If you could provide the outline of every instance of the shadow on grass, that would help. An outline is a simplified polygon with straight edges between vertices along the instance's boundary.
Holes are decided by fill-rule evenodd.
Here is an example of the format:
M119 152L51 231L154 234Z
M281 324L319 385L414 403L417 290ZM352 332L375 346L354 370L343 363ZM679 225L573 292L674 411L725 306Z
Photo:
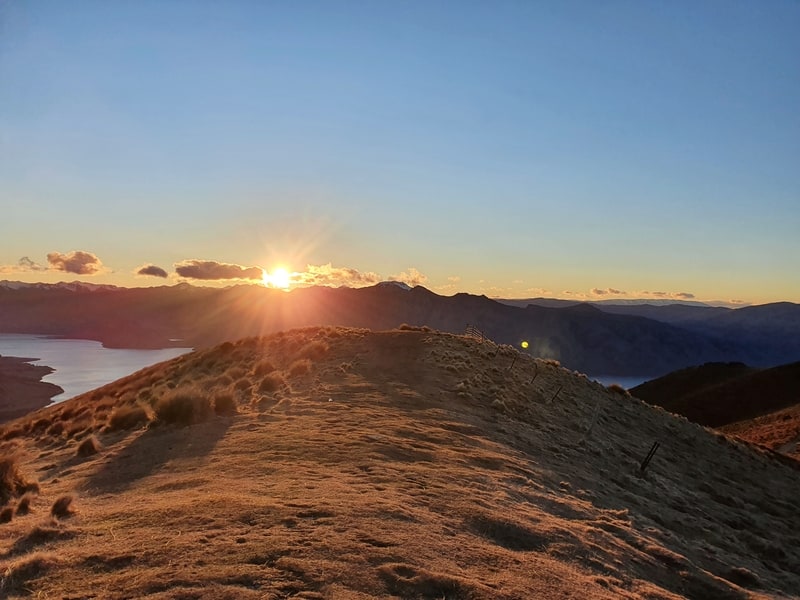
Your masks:
M95 473L88 477L82 488L87 492L93 494L114 493L126 490L140 480L158 471L168 462L202 457L208 454L224 436L232 421L228 418L211 418L209 421L185 427L164 425L147 429L113 455L107 456Z

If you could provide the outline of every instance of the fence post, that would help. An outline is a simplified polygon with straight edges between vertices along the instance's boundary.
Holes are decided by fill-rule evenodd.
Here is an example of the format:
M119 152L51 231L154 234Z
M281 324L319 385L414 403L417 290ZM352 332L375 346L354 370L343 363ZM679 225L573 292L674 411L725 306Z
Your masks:
M660 444L657 440L652 446L649 451L647 455L643 461L640 466L640 472L644 473L649 463L660 446Z
M550 402L551 403L553 402L562 390L563 389L563 385L558 388L558 389L551 399Z

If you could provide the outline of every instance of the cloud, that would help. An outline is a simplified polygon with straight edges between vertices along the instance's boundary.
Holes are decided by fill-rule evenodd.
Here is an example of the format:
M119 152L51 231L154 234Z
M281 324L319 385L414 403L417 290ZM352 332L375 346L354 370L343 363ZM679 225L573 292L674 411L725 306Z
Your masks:
M593 288L590 290L591 296L595 296L618 295L626 295L627 292L616 289L610 287L605 289Z
M145 276L152 276L162 278L166 278L169 274L162 268L152 264L146 264L136 269L135 272L136 275Z
M413 287L419 285L423 284L428 280L427 276L423 274L413 267L411 267L399 274L391 276L388 280L392 281L396 281L405 283Z
M28 257L26 256L20 258L16 265L0 265L0 273L17 273L37 271L46 271L47 268L36 263Z
M553 295L551 291L547 289L539 287L531 287L533 288L528 288L523 292L526 294L535 294L539 296L548 296Z
M293 284L312 286L337 286L362 287L376 284L382 280L380 276L373 272L362 272L352 268L344 267L335 267L330 263L323 265L307 265L306 271L298 273L291 273L291 279Z
M451 277L447 277L447 280L452 283L454 284L459 282L461 281L461 277L459 276L449 276Z
M637 293L637 296L642 297L651 297L659 299L665 299L688 300L694 299L696 297L693 293L685 292L649 291L645 290Z
M188 279L209 280L242 280L261 281L263 278L263 270L259 267L248 267L235 264L217 262L217 261L191 259L183 261L174 265L176 273L180 276Z
M84 251L73 251L65 254L57 252L52 252L47 254L47 259L50 266L48 270L65 272L80 275L93 275L103 271L103 265L99 258L92 253Z

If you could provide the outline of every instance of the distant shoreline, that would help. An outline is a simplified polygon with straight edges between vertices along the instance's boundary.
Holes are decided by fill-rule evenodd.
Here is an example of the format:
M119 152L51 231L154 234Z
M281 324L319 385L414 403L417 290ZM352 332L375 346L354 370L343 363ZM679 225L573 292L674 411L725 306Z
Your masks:
M37 358L31 358L0 356L0 423L7 422L49 405L53 397L64 391L60 386L40 380L54 371L51 367L29 364Z

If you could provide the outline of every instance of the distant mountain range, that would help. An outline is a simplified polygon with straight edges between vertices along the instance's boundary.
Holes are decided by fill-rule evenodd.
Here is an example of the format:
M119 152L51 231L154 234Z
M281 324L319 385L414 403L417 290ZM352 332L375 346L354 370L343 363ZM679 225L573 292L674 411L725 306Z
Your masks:
M442 297L420 286L412 288L392 281L360 289L316 287L300 288L287 292L251 285L211 288L183 284L150 288L122 288L77 282L58 284L24 284L0 281L0 333L32 333L97 340L112 348L152 348L179 345L199 347L299 326L328 325L389 329L401 324L426 325L446 332L463 333L468 324L480 329L488 338L520 348L521 341L528 341L530 354L560 360L565 366L592 375L655 376L692 365L713 361L739 361L763 367L800 360L800 304L781 303L735 309L682 304L658 305L616 305L583 303L551 306L529 304L524 307L465 293Z

